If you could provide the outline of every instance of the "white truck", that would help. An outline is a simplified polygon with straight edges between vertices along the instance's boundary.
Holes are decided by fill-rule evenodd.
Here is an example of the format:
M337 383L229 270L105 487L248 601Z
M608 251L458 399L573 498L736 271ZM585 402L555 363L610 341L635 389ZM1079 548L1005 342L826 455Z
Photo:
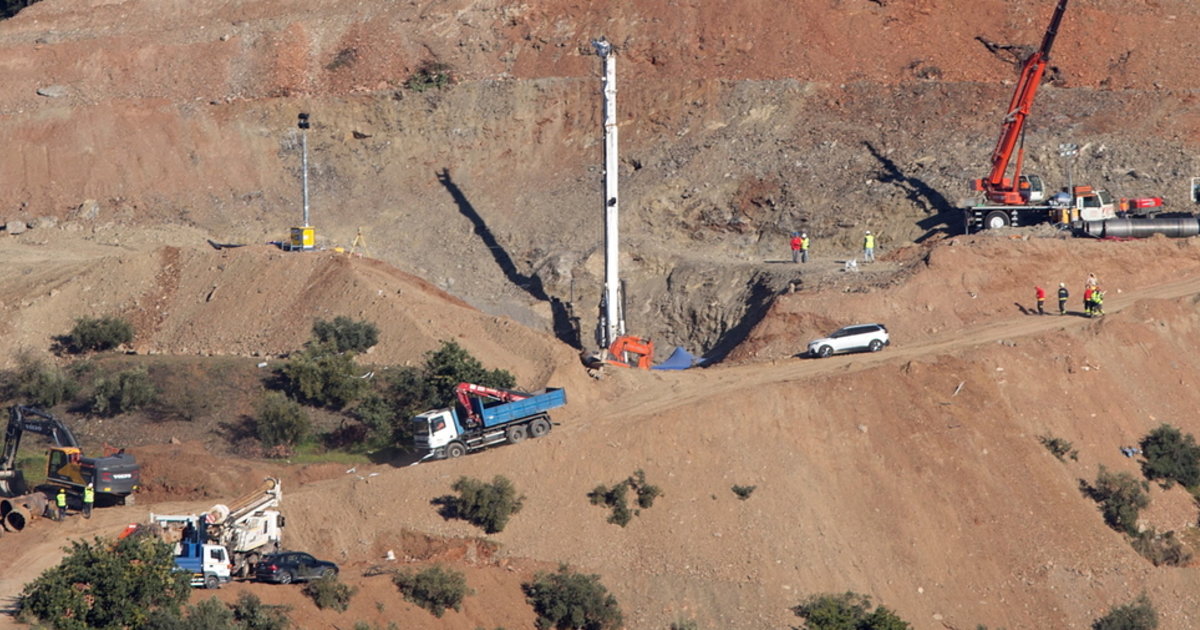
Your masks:
M175 561L180 568L194 572L193 585L213 588L234 576L245 577L253 573L254 567L262 556L279 550L285 521L283 515L277 510L282 498L281 480L268 477L258 489L242 497L230 506L221 504L215 505L203 514L173 515L150 514L150 523L161 528L167 541L177 541ZM218 567L221 563L227 566L224 577Z

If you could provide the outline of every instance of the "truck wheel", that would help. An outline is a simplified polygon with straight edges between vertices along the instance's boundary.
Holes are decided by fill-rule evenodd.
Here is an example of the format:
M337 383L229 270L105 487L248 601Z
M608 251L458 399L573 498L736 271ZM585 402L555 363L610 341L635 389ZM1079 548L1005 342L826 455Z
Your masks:
M996 229L1008 227L1010 223L1009 216L1004 211L996 210L988 213L985 218L984 223L984 227L987 229Z
M522 425L516 426L509 427L506 431L506 437L509 442L516 443L523 441L527 436L526 427Z
M550 422L543 418L538 418L531 422L529 426L529 433L534 438L538 438L544 436L551 430L551 426Z
M452 459L460 457L464 455L466 451L465 446L460 443L455 442L445 447L445 451L447 459Z
M211 590L220 588L220 581L217 576L212 574L207 574L204 579L204 588Z

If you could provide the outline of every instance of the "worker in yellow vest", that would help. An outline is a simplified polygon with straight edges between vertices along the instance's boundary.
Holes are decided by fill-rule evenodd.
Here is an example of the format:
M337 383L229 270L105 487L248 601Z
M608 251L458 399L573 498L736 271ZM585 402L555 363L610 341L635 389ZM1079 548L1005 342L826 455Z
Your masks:
M868 229L865 233L863 246L864 262L875 262L874 250L875 248L875 237Z
M92 483L88 483L84 490L83 497L83 514L85 518L90 518L95 499L95 491Z
M807 263L809 258L809 252L810 240L806 233L801 233L800 237L801 239L801 255L800 259L802 263Z
M65 488L60 488L55 499L57 508L58 518L59 521L65 520L65 517L67 513L67 497Z

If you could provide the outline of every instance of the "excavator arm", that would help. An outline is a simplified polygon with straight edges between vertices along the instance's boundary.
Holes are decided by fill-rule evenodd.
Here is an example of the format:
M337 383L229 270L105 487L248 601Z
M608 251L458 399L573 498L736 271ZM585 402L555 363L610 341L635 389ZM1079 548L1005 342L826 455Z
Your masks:
M0 456L0 471L14 468L16 456L23 434L29 432L50 437L56 446L78 448L79 444L70 429L55 417L37 409L18 405L10 408L10 417L6 432L3 452Z
M1029 114L1046 67L1049 61L1052 48L1067 5L1068 0L1059 0L1049 26L1046 31L1040 48L1025 60L1019 79L1002 126L1002 130L991 158L992 168L987 178L975 181L975 189L984 192L989 201L1006 204L1023 204L1029 202L1021 186L1021 170L1023 159L1023 150L1017 147L1023 137L1025 121ZM1014 152L1017 156L1012 178L1006 177Z
M25 432L48 436L58 448L78 448L78 442L68 427L56 418L45 412L34 408L18 405L10 408L10 417L6 428L3 449L0 453L0 493L11 494L24 485L16 466L16 460L22 438Z

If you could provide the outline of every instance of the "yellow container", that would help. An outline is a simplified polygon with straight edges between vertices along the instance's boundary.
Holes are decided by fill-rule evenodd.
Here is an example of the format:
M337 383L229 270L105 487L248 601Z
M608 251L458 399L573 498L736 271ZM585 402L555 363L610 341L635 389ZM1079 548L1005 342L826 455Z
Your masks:
M295 227L291 228L289 247L293 250L311 250L315 248L315 228L307 225L302 227Z

